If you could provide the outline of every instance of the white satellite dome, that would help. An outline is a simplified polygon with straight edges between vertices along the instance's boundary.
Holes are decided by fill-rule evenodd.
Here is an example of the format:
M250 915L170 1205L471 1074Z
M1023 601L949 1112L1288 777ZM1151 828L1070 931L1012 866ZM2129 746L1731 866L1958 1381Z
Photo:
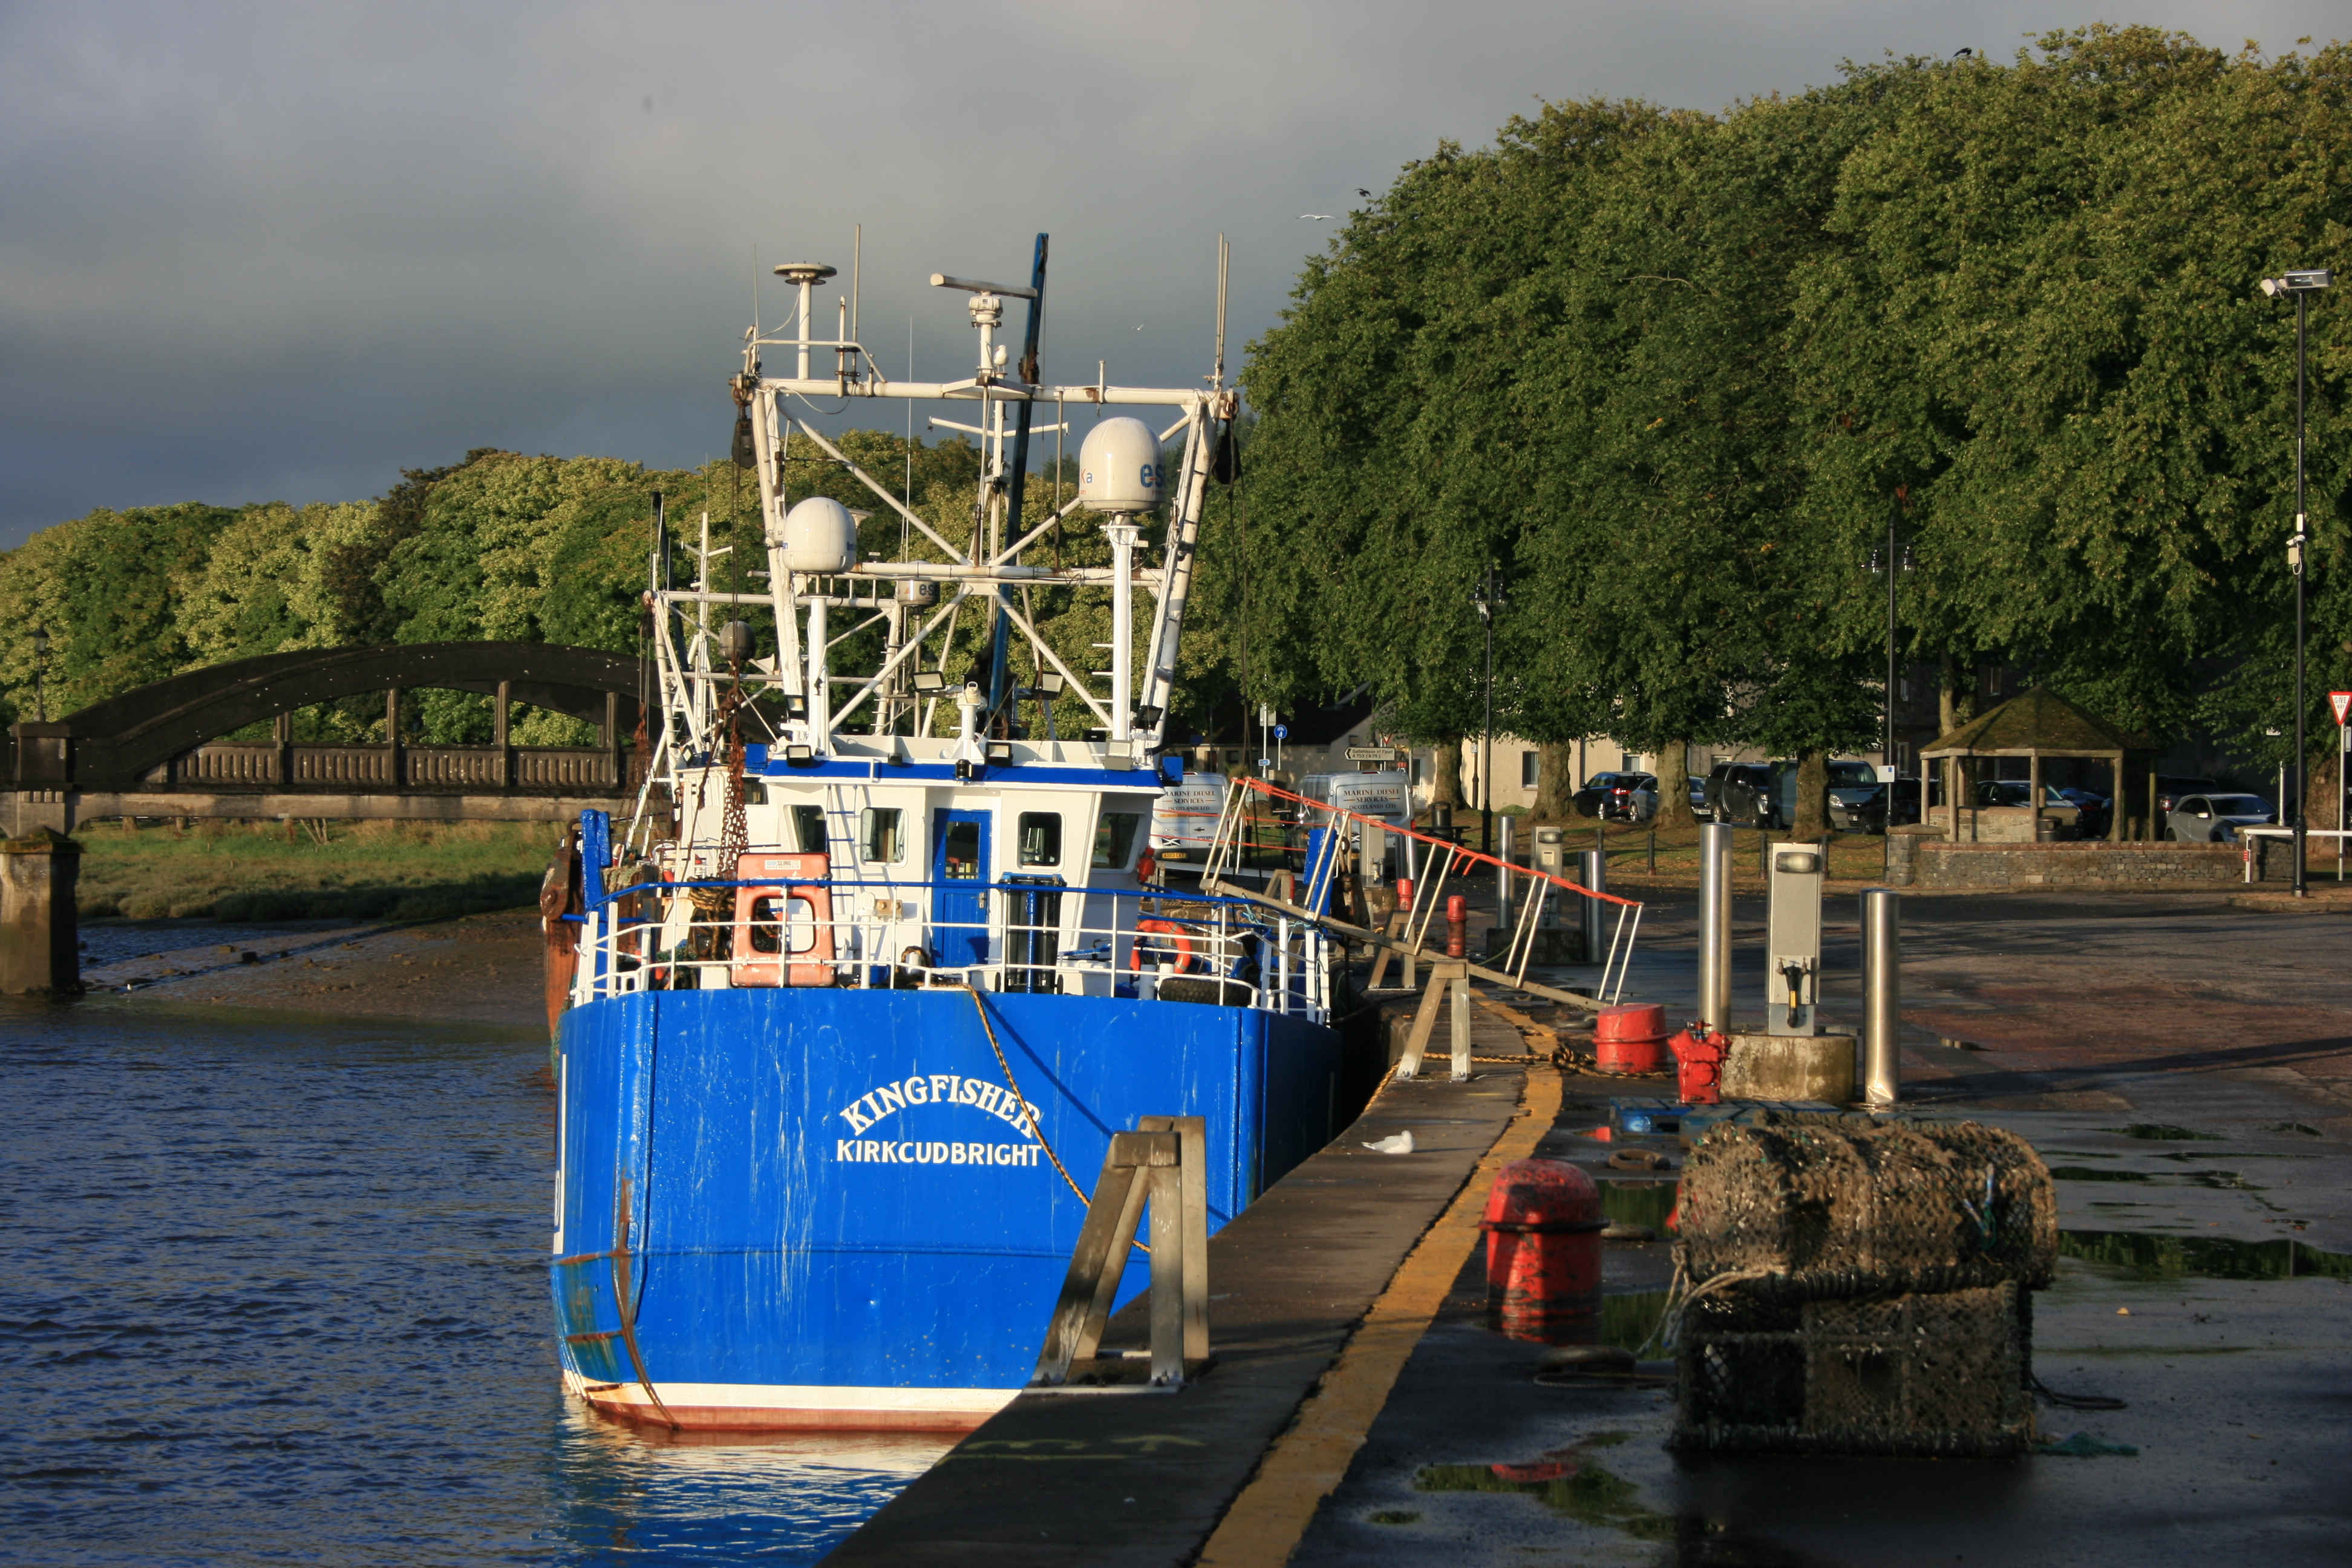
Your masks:
M1085 437L1079 456L1079 499L1087 510L1109 513L1136 513L1155 510L1160 498L1161 481L1159 444L1148 425L1131 416L1101 420Z
M828 497L808 497L791 508L783 521L782 531L786 567L794 573L832 574L846 571L856 562L856 522L848 509Z

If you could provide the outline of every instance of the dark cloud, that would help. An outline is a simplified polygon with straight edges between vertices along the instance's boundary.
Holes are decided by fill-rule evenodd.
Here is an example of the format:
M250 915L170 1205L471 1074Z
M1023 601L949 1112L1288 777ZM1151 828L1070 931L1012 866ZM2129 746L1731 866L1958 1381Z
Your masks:
M102 6L16 5L0 23L0 543L91 507L182 500L351 499L484 444L686 464L723 451L729 416L722 384L752 300L753 260L824 259L848 270L851 223L865 223L864 334L895 372L915 320L917 369L945 374L971 353L958 303L921 286L932 269L1014 278L1038 228L1055 235L1048 373L1083 380L1105 353L1121 380L1192 380L1208 368L1215 234L1233 237L1234 350L1278 312L1301 258L1333 229L1295 215L1345 212L1444 136L1475 143L1538 99L1629 95L1702 107L1832 79L1841 57L1972 47L2000 58L2053 16L2014 5L1420 4L1171 6L1146 4L236 6L117 3ZM2144 5L2141 17L2227 45L2330 32L2329 5Z

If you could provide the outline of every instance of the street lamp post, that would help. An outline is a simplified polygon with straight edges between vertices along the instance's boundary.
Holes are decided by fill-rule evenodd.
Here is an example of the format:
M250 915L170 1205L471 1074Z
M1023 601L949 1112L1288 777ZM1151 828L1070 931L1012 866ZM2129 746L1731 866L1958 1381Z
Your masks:
M37 627L33 635L32 643L36 664L35 672L37 705L37 719L46 723L45 679L45 668L49 647L49 637L45 627Z
M1886 543L1882 560L1873 564L1874 571L1883 568L1886 578L1886 648L1883 756L1887 776L1885 784L1885 816L1882 826L1884 875L1891 877L1891 838L1896 795L1895 786L1895 747L1897 675L1897 574L1911 564L1898 540L1900 500L1888 513Z
M1480 766L1481 852L1493 852L1492 769L1493 747L1493 654L1494 612L1505 603L1500 588L1498 570L1491 561L1486 569L1475 599L1483 626L1485 645L1484 717Z
M2293 294L2296 308L2295 484L2294 531L2289 542L2288 557L2295 595L2294 735L2295 807L2293 823L2292 889L2294 897L2307 897L2306 870L2307 813L2305 807L2307 758L2305 727L2306 548L2308 541L2305 456L2305 346L2308 295L2332 286L2332 272L2323 268L2287 271L2281 278L2263 279L2259 287L2267 297Z

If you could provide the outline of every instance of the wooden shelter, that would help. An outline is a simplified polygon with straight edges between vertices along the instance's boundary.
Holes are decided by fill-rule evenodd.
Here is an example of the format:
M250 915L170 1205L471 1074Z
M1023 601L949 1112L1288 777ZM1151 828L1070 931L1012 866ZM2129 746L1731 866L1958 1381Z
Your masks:
M2042 758L2094 758L2112 764L2114 785L2108 839L2121 843L2125 826L2124 795L2127 752L2146 746L2045 689L2037 686L2008 700L1919 750L1922 762L1952 758L1958 764L1977 757L2026 757L2029 761L2029 795L2032 814L2032 839L2040 840L2043 808ZM1946 799L1950 814L1950 839L1960 839L1961 795L1961 780L1957 775L1947 780Z

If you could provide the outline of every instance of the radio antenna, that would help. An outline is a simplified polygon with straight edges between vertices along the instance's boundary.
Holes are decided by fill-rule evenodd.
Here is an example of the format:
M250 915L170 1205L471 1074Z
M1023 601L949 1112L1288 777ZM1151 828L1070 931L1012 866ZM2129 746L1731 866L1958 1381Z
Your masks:
M1212 386L1222 391L1225 369L1225 347L1227 315L1229 248L1225 236L1222 232L1218 237L1216 293L1215 362Z

